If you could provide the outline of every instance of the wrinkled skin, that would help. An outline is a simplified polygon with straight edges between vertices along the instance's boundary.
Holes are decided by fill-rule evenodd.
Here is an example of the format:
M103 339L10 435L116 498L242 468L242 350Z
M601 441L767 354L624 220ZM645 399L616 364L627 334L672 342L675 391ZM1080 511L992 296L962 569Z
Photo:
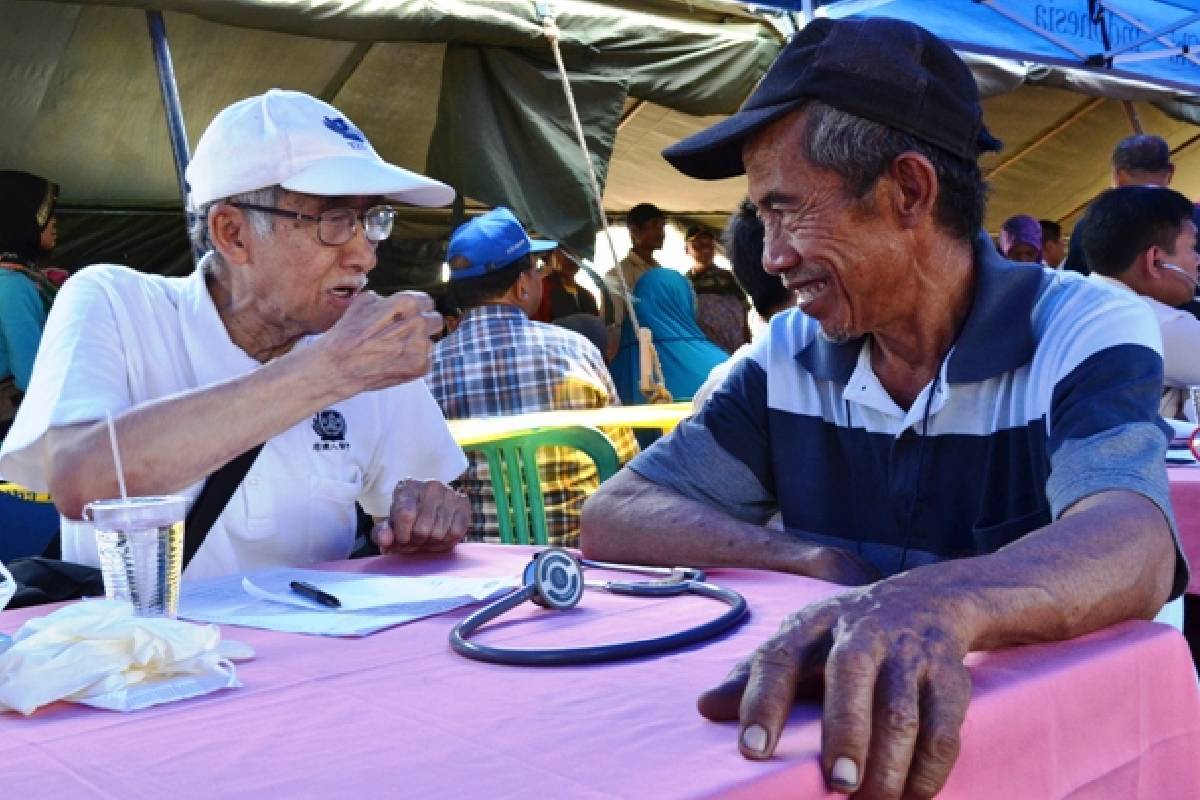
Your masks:
M383 554L408 554L422 552L438 553L449 551L464 538L470 521L471 507L466 496L440 482L408 479L399 482L395 488L388 520L376 526L371 537Z
M763 733L743 730L740 740L741 752L750 759L767 758L774 751L796 694L811 694L824 688L822 764L834 790L853 791L861 798L931 797L943 787L960 749L959 731L970 699L971 680L963 664L967 644L945 625L945 617L920 586L904 587L883 583L834 597L787 616L778 633L737 666L723 683L703 694L697 703L701 713L712 720L751 720ZM846 765L834 765L843 756L867 768L860 788L857 778L838 784Z

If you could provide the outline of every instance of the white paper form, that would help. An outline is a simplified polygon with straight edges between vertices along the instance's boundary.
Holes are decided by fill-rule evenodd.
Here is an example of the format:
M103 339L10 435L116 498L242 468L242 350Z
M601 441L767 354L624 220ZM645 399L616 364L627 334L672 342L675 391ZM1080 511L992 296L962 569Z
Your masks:
M475 578L448 576L402 577L286 568L275 568L244 575L233 575L182 584L178 616L191 620L260 628L285 632L340 636L359 636L489 599L516 587L516 577L494 578ZM289 588L289 582L298 580L307 582L339 598L342 608L330 609L296 594Z

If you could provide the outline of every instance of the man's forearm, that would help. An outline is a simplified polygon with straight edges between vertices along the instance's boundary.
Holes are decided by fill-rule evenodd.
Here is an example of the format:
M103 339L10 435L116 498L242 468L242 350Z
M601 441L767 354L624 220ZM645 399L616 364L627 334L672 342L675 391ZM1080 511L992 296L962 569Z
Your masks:
M673 492L643 478L626 468L604 484L584 505L581 532L581 547L586 558L647 565L709 567L729 566L771 570L802 574L820 574L829 555L829 549L803 542L784 532L737 520L722 512Z
M943 598L947 619L952 619L964 651L993 649L1013 644L1068 639L1130 618L1152 618L1168 597L1174 572L1175 552L1167 522L1154 502L1131 492L1113 491L1082 499L1056 523L1034 532L992 554L976 558L943 562L907 572L879 585L881 601L892 583L894 589L918 589L930 598Z
M115 420L128 491L135 495L151 495L178 491L202 479L233 458L346 395L323 370L309 368L305 361L315 356L308 348L282 357L244 376L158 400L120 413ZM119 493L105 420L52 429L46 434L49 484L60 512L71 518L79 518L83 504L98 498L114 497Z

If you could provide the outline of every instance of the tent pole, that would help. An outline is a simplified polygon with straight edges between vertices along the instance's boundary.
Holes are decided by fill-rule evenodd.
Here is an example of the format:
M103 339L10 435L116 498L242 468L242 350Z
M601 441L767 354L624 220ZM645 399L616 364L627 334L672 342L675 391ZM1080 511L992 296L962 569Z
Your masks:
M1145 33L1151 33L1151 28L1132 14L1115 5L1111 2L1104 2L1104 8L1112 14L1116 16ZM1158 41L1166 47L1177 47L1176 43L1166 36L1159 36ZM1182 56L1192 63L1200 66L1200 59L1193 54L1188 53Z
M638 98L622 116L617 125L617 133L621 132L633 119L642 109L646 103L645 99Z
M164 108L166 114L169 134L181 197L186 205L185 171L190 157L181 106L162 13L155 10L147 10L146 14Z
M1200 134L1196 134L1191 137L1178 146L1171 150L1171 156L1176 157L1181 153L1195 145L1200 139Z
M184 215L185 231L190 227L187 211L188 200L185 173L190 156L183 116L162 13L156 10L147 10L146 15L167 122L168 131ZM193 243L191 250L194 263L202 255Z
M1181 18L1159 29L1145 31L1143 36L1133 41L1125 43L1119 47L1110 49L1101 54L1106 58L1111 58L1119 54L1134 50L1143 45L1156 40L1161 41L1161 38L1193 23L1200 20L1200 12Z
M1091 98L1052 126L1026 145L987 172L985 177L990 180L1003 171L1016 164L1031 152L1057 136L1067 128L1105 102L1105 98Z
M1144 129L1141 122L1140 117L1132 101L1124 100L1122 105L1134 133L1140 135L1144 133Z

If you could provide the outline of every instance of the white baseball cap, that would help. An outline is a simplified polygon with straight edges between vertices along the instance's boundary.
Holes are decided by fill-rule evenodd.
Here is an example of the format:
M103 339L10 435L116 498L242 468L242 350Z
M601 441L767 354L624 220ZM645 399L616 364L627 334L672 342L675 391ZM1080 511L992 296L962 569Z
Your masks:
M271 88L267 93L241 100L220 111L201 136L185 174L192 209L226 197L278 185L290 191L320 196L376 195L418 206L445 206L453 200L456 192L448 185L383 161L357 127L334 107L305 93Z

